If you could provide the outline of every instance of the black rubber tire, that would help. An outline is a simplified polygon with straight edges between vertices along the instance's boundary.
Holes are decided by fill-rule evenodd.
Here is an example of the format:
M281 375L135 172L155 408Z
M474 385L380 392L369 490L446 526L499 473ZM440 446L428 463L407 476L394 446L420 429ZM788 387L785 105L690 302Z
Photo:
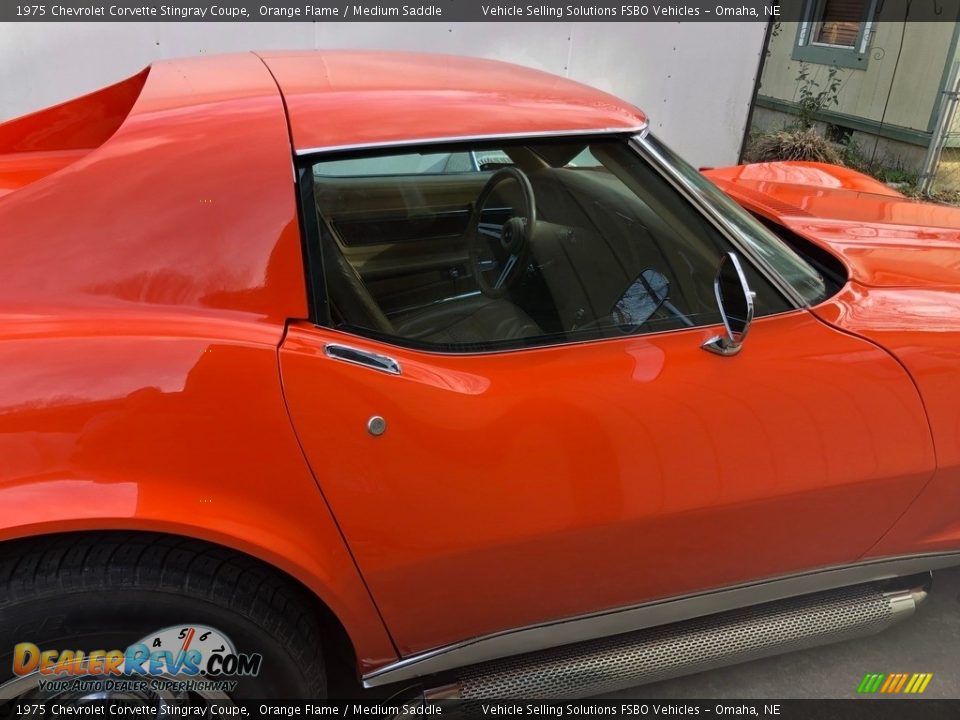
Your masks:
M233 640L238 652L263 654L262 670L258 676L241 678L232 698L326 698L327 686L320 641L320 630L306 591L266 565L223 548L169 535L134 533L111 533L100 535L65 535L0 545L0 684L11 678L14 644L31 641L42 649L122 649L163 628L178 625L204 624L220 630Z

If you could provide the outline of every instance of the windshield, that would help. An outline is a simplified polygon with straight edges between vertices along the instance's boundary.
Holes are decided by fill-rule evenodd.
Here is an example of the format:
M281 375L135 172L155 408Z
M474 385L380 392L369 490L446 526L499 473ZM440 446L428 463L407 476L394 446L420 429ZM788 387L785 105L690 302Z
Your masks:
M649 134L639 143L647 149L670 171L676 174L682 182L706 204L716 209L740 241L748 246L758 258L781 277L809 304L815 304L825 299L827 292L825 280L812 266L760 223L709 180L656 138Z

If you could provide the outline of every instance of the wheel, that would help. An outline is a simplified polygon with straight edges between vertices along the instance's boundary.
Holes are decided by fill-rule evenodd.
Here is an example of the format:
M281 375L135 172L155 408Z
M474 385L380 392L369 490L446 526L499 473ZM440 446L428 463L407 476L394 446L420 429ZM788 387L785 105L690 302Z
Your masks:
M507 292L512 283L521 275L530 245L537 226L535 197L531 183L524 172L514 167L505 167L493 174L482 189L475 204L469 224L469 243L472 271L480 290L490 298L502 298ZM519 186L524 203L523 213L517 213L501 226L482 222L484 209L493 192L500 184L514 180ZM488 272L496 276L493 280L487 278Z
M0 546L0 699L134 698L161 702L165 699L285 698L325 698L327 687L319 640L320 632L307 592L270 568L250 558L192 540L163 535L116 533L102 536L58 536ZM31 652L28 642L41 651L56 650L67 672L53 676L38 673L39 652ZM157 671L139 675L123 674L128 659L116 657L133 646L132 662L143 659L142 669ZM72 663L73 673L65 650L87 653L87 665ZM96 650L107 651L107 658L93 661L89 654ZM123 668L111 673L110 662ZM50 680L69 681L48 686ZM16 660L21 674L13 672Z

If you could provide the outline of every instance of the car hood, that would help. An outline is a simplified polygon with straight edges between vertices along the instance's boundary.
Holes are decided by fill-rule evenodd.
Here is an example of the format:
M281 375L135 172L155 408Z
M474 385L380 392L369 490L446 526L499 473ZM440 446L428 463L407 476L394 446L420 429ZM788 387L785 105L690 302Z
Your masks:
M811 165L768 164L709 171L705 174L743 206L780 224L831 252L845 264L851 279L861 284L876 287L960 287L960 209L912 200L874 180L850 171Z

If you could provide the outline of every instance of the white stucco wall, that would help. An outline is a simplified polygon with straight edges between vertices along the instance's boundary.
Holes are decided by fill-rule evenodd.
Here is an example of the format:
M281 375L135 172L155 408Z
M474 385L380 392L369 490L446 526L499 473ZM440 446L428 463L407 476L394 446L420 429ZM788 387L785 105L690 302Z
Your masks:
M391 23L10 23L0 25L0 120L23 114L92 90L130 75L155 59L204 53L269 48L357 48L402 49L474 55L509 61L566 76L616 94L646 110L654 131L696 165L719 165L735 163L745 127L764 36L764 23Z

